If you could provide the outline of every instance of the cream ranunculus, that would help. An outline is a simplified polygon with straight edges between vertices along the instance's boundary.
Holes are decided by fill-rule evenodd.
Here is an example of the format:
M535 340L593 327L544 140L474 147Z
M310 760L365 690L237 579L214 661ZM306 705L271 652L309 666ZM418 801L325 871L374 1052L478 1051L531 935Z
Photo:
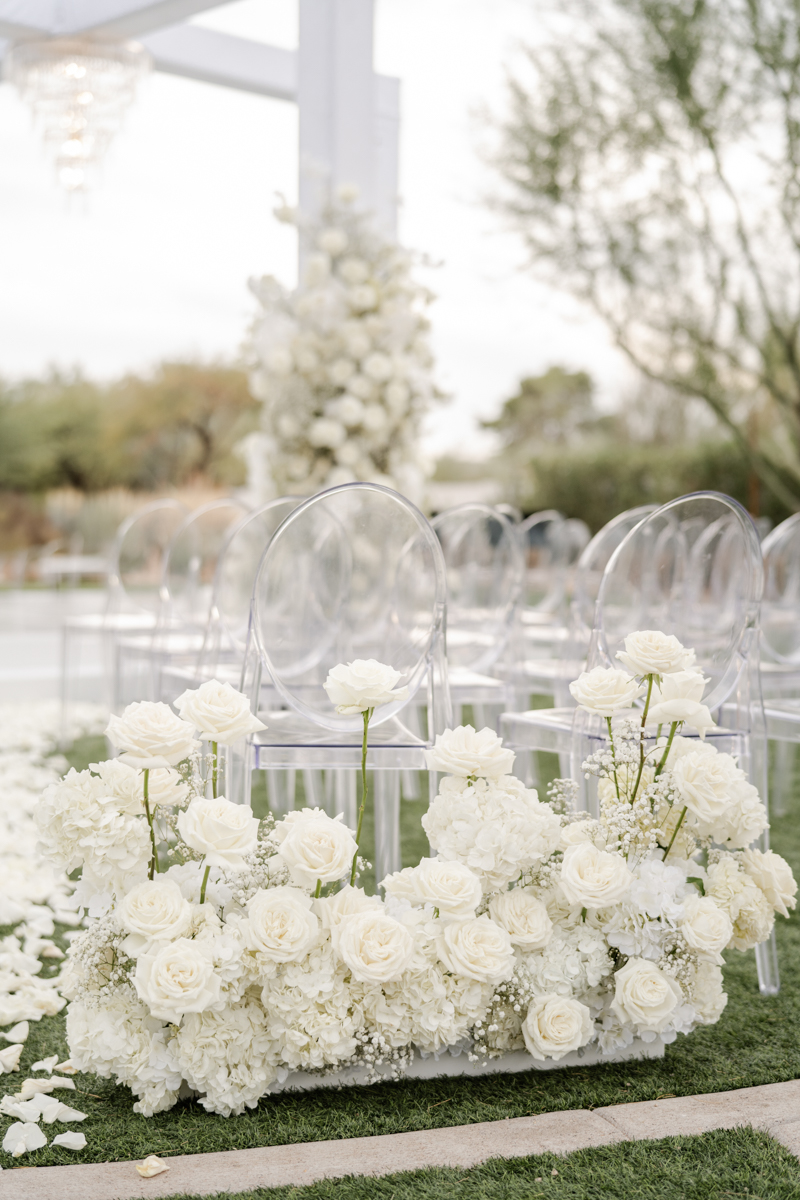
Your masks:
M323 884L341 879L350 871L357 845L350 831L342 822L341 816L333 819L319 809L305 809L291 813L275 826L275 834L279 842L278 854L288 868L293 882L303 887L314 888L319 879Z
M515 888L510 891L502 892L493 897L489 906L489 912L492 919L508 932L512 944L525 951L541 950L549 943L553 930L553 926L544 903L530 893L521 888Z
M763 852L756 849L744 851L740 857L741 864L747 874L761 890L775 911L785 917L789 917L788 909L794 909L796 905L797 884L789 865L781 856L770 850Z
M663 676L661 684L653 689L648 715L648 721L653 724L666 724L676 722L682 722L696 729L702 739L710 728L714 727L715 723L708 708L701 703L703 693L707 681L700 671L684 670Z
M312 900L297 888L286 886L258 890L247 904L248 920L242 927L244 938L248 948L275 962L283 963L300 961L318 941L319 923L312 909Z
M570 684L570 691L578 706L588 712L607 718L631 707L635 700L643 694L644 689L631 675L620 669L596 667L589 671L582 673L577 680Z
M411 962L414 954L414 941L407 927L382 912L368 910L343 918L337 928L338 936L336 950L357 981L365 983L386 983L399 980Z
M454 974L485 983L496 984L510 977L514 966L514 955L509 933L484 914L477 918L449 923L444 928L437 942L439 957L449 971Z
M387 876L381 885L391 894L417 905L429 904L438 909L440 916L455 919L473 917L482 896L481 879L463 863L435 858L423 858L417 866Z
M174 1022L187 1012L202 1012L218 1003L220 995L221 979L214 973L212 961L196 942L185 938L180 938L162 947L155 953L139 955L134 982L138 996L149 1008L152 1015L162 1020Z
M545 994L533 998L522 1026L522 1031L526 1046L532 1057L540 1062L548 1059L557 1060L587 1044L592 1037L593 1025L589 1008L575 999L555 994Z
M672 767L672 782L679 794L681 802L698 823L702 834L713 835L716 826L725 815L732 802L732 789L739 775L744 776L738 770L731 756L717 752L711 747L699 747L681 755Z
M140 883L124 896L118 908L118 915L123 926L131 936L127 950L136 953L154 941L171 940L183 936L189 928L192 913L191 906L183 896L177 882L166 878L157 878Z
M208 680L197 689L184 691L173 703L183 719L191 723L205 741L214 741L222 745L230 745L250 734L265 728L264 724L251 712L248 698L227 683L221 683L216 680Z
M242 868L244 858L256 848L259 823L248 806L234 804L223 798L195 798L186 810L179 813L178 828L182 838L191 848L205 856L206 865L232 869Z
M684 917L680 924L680 929L688 945L699 953L708 957L710 961L721 964L723 960L721 952L728 944L733 934L733 926L729 916L709 897L702 897L696 894L687 898L684 902Z
M408 687L395 687L401 678L401 673L373 659L364 660L358 659L348 664L340 664L332 668L323 686L339 714L350 715L364 712L385 704L404 699L408 696Z
M693 650L687 650L674 635L667 635L659 631L638 631L625 638L625 650L617 653L616 657L634 674L642 676L652 674L661 676L692 669L696 657Z
M112 715L105 733L109 739L121 752L120 758L131 766L144 769L173 767L190 756L198 745L193 736L194 730L192 725L182 720L164 703L136 702L129 705L121 716Z
M488 727L478 732L471 726L460 726L436 736L434 747L424 752L429 770L464 778L472 777L497 778L510 774L516 757L513 751L503 747L502 739Z
M640 1030L660 1032L669 1024L672 1015L683 999L682 992L678 983L659 969L654 963L640 958L631 958L615 976L615 997L610 1007L622 1024L632 1024Z
M625 860L620 854L599 850L591 841L568 846L564 853L560 879L561 889L571 905L594 909L606 907L620 901L628 892L633 878Z

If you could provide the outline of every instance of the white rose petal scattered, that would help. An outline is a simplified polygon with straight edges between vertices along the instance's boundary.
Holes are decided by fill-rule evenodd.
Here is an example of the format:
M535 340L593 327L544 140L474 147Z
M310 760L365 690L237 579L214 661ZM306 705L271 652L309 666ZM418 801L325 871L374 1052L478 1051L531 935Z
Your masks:
M59 1057L57 1054L49 1057L49 1058L41 1060L33 1064L31 1068L32 1071L41 1070L46 1071L51 1074L56 1066Z
M72 1131L61 1133L52 1139L51 1146L57 1146L74 1151L83 1150L87 1143L86 1137L83 1133Z
M14 1072L19 1070L19 1064L22 1052L25 1047L21 1044L12 1044L0 1051L0 1074Z
M42 1131L37 1124L29 1122L15 1122L7 1130L2 1143L3 1150L15 1158L21 1157L25 1153L39 1149L47 1145L47 1137Z
M6 1041L17 1043L24 1043L29 1035L29 1021L22 1021L13 1026L1 1035Z
M197 689L185 691L173 702L182 719L192 724L204 740L228 746L253 733L265 728L264 724L251 712L247 697L233 688L230 684L209 679Z
M358 659L346 664L340 664L331 669L323 686L338 714L353 715L390 703L405 699L408 694L408 687L396 687L403 675L391 667L372 659L364 660Z
M139 1175L144 1178L151 1178L170 1169L168 1164L156 1155L149 1155L142 1163L136 1164L135 1168Z

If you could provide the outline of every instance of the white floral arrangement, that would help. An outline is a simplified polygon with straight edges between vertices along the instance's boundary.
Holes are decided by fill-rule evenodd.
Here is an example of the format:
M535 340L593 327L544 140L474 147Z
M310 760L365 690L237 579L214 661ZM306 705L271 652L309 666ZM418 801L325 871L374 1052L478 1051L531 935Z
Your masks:
M108 728L122 755L47 788L37 814L43 847L59 868L83 870L78 895L89 914L88 927L72 941L63 987L70 1000L67 1023L71 1064L130 1086L145 1116L170 1108L187 1086L209 1112L238 1115L297 1071L331 1075L358 1066L374 1079L401 1076L416 1057L464 1052L469 1063L497 1063L509 1052L528 1053L532 1068L593 1046L601 1062L639 1041L664 1043L718 1020L726 1004L721 967L724 949L748 950L770 936L776 911L788 916L798 888L783 858L751 847L767 826L764 805L734 760L702 739L713 723L701 700L704 682L689 652L670 636L647 632L630 635L620 656L627 670L595 669L572 684L579 705L607 721L608 742L583 765L599 790L599 816L573 811L574 781L556 780L547 803L511 774L515 756L492 731L460 727L438 736L427 763L444 777L423 823L435 855L382 880L383 898L356 886L366 781L367 728L375 707L404 698L399 672L369 659L333 668L325 686L338 711L363 713L362 802L357 833L317 808L291 812L276 824L217 795L216 749L259 727L243 695L214 681L179 698L180 718L165 705L134 704ZM209 762L198 757L196 733L213 746Z
M309 494L325 488L356 481L376 482L399 491L420 504L427 470L418 446L421 423L438 393L431 378L432 361L425 310L433 295L412 278L413 256L380 235L366 214L359 212L348 195L326 213L321 224L299 230L309 247L300 286L291 293L271 276L249 282L262 309L252 325L248 345L251 393L264 404L263 424L269 473L276 494ZM275 213L284 221L299 223L297 212L284 206Z

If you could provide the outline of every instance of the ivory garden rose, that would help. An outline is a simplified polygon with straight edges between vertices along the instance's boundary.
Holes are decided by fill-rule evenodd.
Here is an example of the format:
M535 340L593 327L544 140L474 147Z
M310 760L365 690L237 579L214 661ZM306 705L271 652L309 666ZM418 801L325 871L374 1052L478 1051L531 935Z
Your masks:
M428 769L463 778L473 777L497 778L511 773L515 759L514 752L504 747L502 741L492 729L485 728L478 732L471 726L459 726L436 736L434 747L425 752Z
M221 683L216 680L208 680L197 689L184 691L173 703L183 719L192 724L204 740L216 742L222 745L230 745L252 733L265 728L264 724L251 712L248 698L227 683Z
M648 712L648 723L657 725L679 722L695 728L703 740L708 730L714 727L715 723L708 708L701 703L703 694L707 681L700 671L685 670L662 676L660 685L654 687Z
M489 914L495 922L508 932L512 945L526 951L543 949L548 943L553 933L553 925L543 901L530 893L520 888L515 888L509 891L500 892L491 899L489 906Z
M733 927L729 916L709 897L702 897L696 894L684 900L684 915L679 927L688 945L713 962L720 964L723 962L721 952L729 943L733 933Z
M564 853L559 881L561 889L570 904L593 909L607 907L618 902L629 892L632 881L632 876L625 860L620 854L599 850L592 842L582 842L567 847Z
M338 713L342 715L360 714L386 704L405 699L408 694L408 687L396 687L403 675L393 668L374 659L357 660L347 664L340 664L331 669L323 686Z
M532 1057L540 1062L550 1058L555 1061L587 1044L593 1034L593 1024L589 1008L575 999L553 994L546 994L535 997L530 1003L522 1028L525 1044Z
M241 868L244 858L256 848L259 822L253 815L249 807L232 804L223 797L194 799L186 810L179 813L178 828L181 836L188 846L204 856L206 865L230 869Z
M135 953L153 942L173 939L182 936L187 932L192 916L191 906L183 896L177 883L167 878L157 878L142 882L123 897L118 910L121 923L131 936L126 947L129 953Z
M647 630L634 632L624 639L624 650L617 653L616 658L635 675L643 676L652 675L662 676L693 668L696 653L690 649L686 649L674 635L667 635L660 631Z
M510 977L513 970L514 958L511 940L507 931L501 928L485 915L480 917L446 924L438 941L438 949L441 960L454 973L481 983L496 984Z
M464 864L436 858L425 858L416 866L388 876L382 885L388 893L417 905L429 904L438 909L439 917L456 918L474 917L476 909L482 898L481 880Z
M248 918L243 930L245 941L250 949L277 963L296 962L303 958L317 941L319 929L319 921L313 911L313 902L302 890L287 886L281 886L259 891L247 903Z
M600 667L596 667L582 674L578 679L569 685L571 694L580 708L602 717L609 718L631 707L635 700L643 694L644 689L632 676L623 670Z
M337 928L338 937L336 946L338 954L352 973L354 978L362 983L377 984L398 980L410 964L414 950L413 938L405 926L382 912L367 910L342 919Z
M139 955L133 981L139 998L147 1004L153 1016L165 1021L176 1021L185 1013L202 1012L220 1002L221 978L215 973L211 959L198 942L184 938L178 938L152 953Z
M292 879L297 885L314 888L319 880L324 884L342 879L348 872L357 849L355 839L340 818L332 819L320 809L306 809L290 813L276 827L275 835L279 843L278 854L288 868Z
M120 759L131 766L145 769L173 767L191 756L198 747L198 743L194 738L194 728L192 724L182 720L164 703L134 702L127 707L121 716L112 715L105 733L109 739L121 752Z
M633 1024L639 1031L658 1032L666 1027L674 1011L683 999L680 985L651 962L640 958L632 958L614 975L615 995L611 1007L622 1024Z

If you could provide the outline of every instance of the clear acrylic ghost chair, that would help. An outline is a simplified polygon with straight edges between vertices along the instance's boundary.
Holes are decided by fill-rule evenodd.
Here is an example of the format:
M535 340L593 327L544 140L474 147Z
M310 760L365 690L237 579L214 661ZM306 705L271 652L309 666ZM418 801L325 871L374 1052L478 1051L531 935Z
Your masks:
M626 635L638 629L656 629L675 635L685 646L695 648L697 665L709 679L704 701L719 722L706 739L723 751L734 754L767 805L766 732L759 673L759 611L763 579L760 548L753 521L737 502L719 493L707 492L686 496L666 504L639 523L617 548L602 577L586 668L615 666ZM570 746L571 776L580 782L584 804L591 809L597 804L590 783L585 782L580 764L606 741L605 722L575 708L568 735L563 721L560 747ZM780 986L774 940L756 950L760 988L763 994L775 994ZM525 742L526 717L531 713L504 717L503 727L512 745Z
M443 512L433 519L432 526L441 544L447 573L447 615L446 648L451 698L454 710L454 721L460 725L463 705L472 706L476 728L497 723L500 711L507 706L507 685L500 679L488 674L505 654L512 632L523 583L523 559L518 531L505 515L485 504L469 503ZM488 709L494 709L490 720L486 718Z
M494 505L495 511L506 517L514 525L520 525L523 520L523 515L521 510L516 506L512 504L503 502Z
M174 699L174 695L162 695L162 673L169 666L185 666L195 660L201 651L210 615L213 581L218 559L232 527L249 511L248 506L233 498L225 498L203 505L187 516L172 538L165 555L161 584L158 617L152 633L121 639L118 648L118 673L122 693L119 701Z
M444 646L446 575L440 543L426 518L404 497L377 484L359 483L333 488L308 499L286 518L267 547L256 578L245 679L254 707L268 727L229 754L230 792L237 799L248 801L251 770L325 769L341 787L339 809L352 824L355 814L355 779L361 763L362 717L338 715L322 687L330 669L339 663L374 658L399 670L408 698L377 708L370 723L368 765L374 771L376 879L399 866L399 830L400 772L426 769L424 751L452 721ZM424 688L428 726L422 734L415 727L414 712Z
M165 551L188 512L186 506L172 498L153 500L122 522L115 536L111 552L106 606L103 613L66 619L62 627L61 694L64 729L69 705L80 698L81 660L87 639L100 644L104 679L103 703L111 710L117 705L118 689L116 644L119 637L154 630L161 604L160 589Z

